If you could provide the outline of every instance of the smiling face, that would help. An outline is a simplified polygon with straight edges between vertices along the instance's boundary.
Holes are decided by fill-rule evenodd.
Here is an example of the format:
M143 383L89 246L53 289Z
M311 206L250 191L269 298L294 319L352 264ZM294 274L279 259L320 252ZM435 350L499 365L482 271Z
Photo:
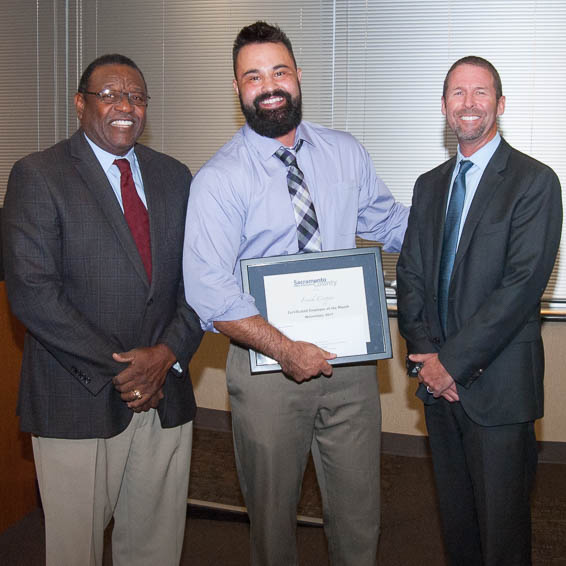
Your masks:
M282 43L253 43L243 47L238 54L236 64L236 77L233 82L234 88L239 97L243 113L250 127L261 135L277 139L286 145L292 145L296 128L301 120L301 95L300 86L301 70L296 68L291 55Z
M82 128L88 137L101 148L115 155L125 155L143 132L146 119L146 106L133 106L125 95L118 104L105 104L95 95L76 93L75 98L75 103L77 114ZM115 64L99 66L94 70L89 80L87 90L91 92L99 92L104 89L114 90L124 92L137 92L147 94L143 78L137 70L127 65Z
M497 117L503 114L505 107L505 96L497 99L493 77L489 70L479 66L468 64L460 64L449 74L445 95L442 99L442 112L446 117L448 124L457 136L461 151L464 156L469 156L489 142L495 135L497 131Z

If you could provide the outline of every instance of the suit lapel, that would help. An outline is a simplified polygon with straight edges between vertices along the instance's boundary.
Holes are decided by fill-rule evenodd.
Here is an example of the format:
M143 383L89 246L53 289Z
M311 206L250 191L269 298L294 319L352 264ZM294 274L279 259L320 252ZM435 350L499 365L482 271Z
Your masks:
M503 180L501 172L505 169L510 152L510 146L502 139L497 149L491 159L488 163L478 186L471 205L463 228L454 263L453 272L455 272L466 253L476 228L479 222L495 196L500 185Z
M427 226L430 236L427 240L431 243L432 255L432 276L434 279L434 289L438 288L438 281L441 255L442 251L444 226L447 206L448 197L453 169L455 164L455 158L452 158L442 166L439 176L432 189L434 196L434 201L431 208L431 221Z
M97 200L110 225L114 231L120 243L126 252L134 267L147 286L148 284L147 276L137 248L118 202L106 175L84 136L83 132L79 129L71 138L71 153L75 162L75 166L87 187Z

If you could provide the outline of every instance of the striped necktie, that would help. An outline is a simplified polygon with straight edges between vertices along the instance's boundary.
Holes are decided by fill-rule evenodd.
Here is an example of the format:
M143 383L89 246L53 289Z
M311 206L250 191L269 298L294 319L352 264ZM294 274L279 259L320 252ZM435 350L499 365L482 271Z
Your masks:
M287 180L288 188L293 206L297 228L298 244L299 252L317 252L322 250L320 233L316 214L312 200L302 172L297 163L295 155L288 149L282 146L274 154L284 163L287 168ZM298 151L303 143L301 139L292 150Z

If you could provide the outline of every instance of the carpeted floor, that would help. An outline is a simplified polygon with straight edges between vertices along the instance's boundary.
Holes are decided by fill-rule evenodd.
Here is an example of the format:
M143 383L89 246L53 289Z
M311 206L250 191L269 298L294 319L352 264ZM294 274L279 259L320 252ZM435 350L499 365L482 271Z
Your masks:
M198 502L207 501L230 508L243 506L235 470L230 433L200 429L195 429L189 499L188 518L182 566L243 566L249 563L248 525L245 514L232 511L202 508ZM387 566L445 566L430 462L429 458L414 458L384 454L382 460L382 527L378 563ZM533 503L533 566L566 566L566 464L539 464ZM0 535L0 564L7 566L40 566L44 561L44 540L42 515L39 509ZM323 528L301 523L297 533L301 566L326 566L328 561ZM304 516L306 523L321 517L320 498L311 462L306 471L299 514ZM110 551L106 548L105 566L111 565Z

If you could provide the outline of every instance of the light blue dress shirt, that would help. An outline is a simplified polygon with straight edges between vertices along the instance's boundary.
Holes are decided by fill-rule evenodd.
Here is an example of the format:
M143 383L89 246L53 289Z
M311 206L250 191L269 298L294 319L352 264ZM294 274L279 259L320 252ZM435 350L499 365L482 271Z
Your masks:
M113 162L117 159L125 158L129 161L133 177L137 192L147 210L147 204L140 170L137 158L134 151L134 147L131 148L126 155L122 156L114 155L104 150L98 146L85 134L85 138L93 150L110 183L123 212L123 206L120 185L120 172L117 166Z
M461 154L459 145L457 151L456 164L452 176L450 192L447 203L449 203L453 185L455 179L459 170L459 165L461 160L472 161L473 165L466 173L466 191L458 237L458 244L460 239L467 215L479 184L486 167L502 139L498 131L494 138L469 157L465 157Z
M183 264L187 302L195 309L205 330L213 330L213 321L237 320L258 314L253 298L242 291L239 259L292 254L298 252L297 231L293 209L287 186L287 168L273 153L282 145L274 139L261 136L246 125L203 166L193 180L188 206ZM303 144L297 155L297 162L303 173L317 213L323 250L347 249L355 247L355 234L365 239L383 242L385 251L400 251L407 222L408 209L395 201L386 185L376 174L370 156L360 143L348 133L332 130L303 121L297 129L295 142L302 138Z

